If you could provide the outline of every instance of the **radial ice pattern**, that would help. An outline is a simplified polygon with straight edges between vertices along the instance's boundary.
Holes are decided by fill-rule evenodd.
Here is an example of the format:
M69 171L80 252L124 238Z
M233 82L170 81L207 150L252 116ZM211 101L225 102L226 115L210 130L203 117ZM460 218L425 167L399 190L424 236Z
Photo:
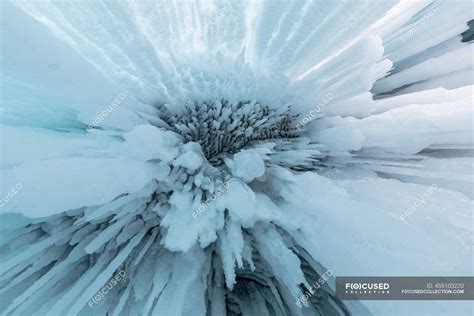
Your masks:
M346 275L472 275L473 218L472 25L472 3L468 1L268 1L157 1L1 2L1 193L0 301L2 315L432 315L468 315L473 311L470 302L339 301L334 294L334 277Z

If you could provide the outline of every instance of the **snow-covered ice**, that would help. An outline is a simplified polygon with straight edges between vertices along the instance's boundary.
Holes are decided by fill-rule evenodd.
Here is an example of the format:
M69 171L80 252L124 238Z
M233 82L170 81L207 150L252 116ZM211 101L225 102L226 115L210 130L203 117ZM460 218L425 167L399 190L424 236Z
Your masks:
M111 1L17 1L1 2L0 203L0 315L472 315L473 301L341 301L335 294L335 276L473 276L473 210L473 3L461 0L375 1ZM304 304L296 304L308 288L330 270L330 277ZM120 270L125 272L124 279L105 287Z

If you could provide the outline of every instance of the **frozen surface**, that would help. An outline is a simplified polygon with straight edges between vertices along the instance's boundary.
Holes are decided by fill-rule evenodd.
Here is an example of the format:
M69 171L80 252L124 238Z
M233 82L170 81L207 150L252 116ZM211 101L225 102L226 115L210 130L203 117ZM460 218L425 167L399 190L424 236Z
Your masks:
M472 315L472 302L371 301L343 303L334 298L334 277L330 278L312 298L296 304L310 285L329 269L335 275L445 276L458 275L473 276L473 111L472 42L461 41L472 17L472 3L465 1L405 1L186 2L84 1L67 2L23 1L2 2L1 102L0 107L0 193L2 200L0 211L0 295L2 315L240 315L340 315L343 308L355 315ZM126 274L97 301L92 300L121 270Z

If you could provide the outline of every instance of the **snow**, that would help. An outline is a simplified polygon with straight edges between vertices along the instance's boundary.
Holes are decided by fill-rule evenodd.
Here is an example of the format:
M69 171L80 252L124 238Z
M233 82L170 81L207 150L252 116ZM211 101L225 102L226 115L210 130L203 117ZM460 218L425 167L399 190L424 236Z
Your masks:
M264 162L260 156L257 151L251 150L243 150L233 156L233 159L225 159L226 164L229 168L234 176L240 178L244 181L248 183L259 177L263 175L265 171L265 167Z
M221 210L228 209L231 217L239 221L243 227L251 227L257 219L257 199L254 191L246 184L238 180L230 180L227 191L223 195L224 199L218 199L216 202L217 207L221 209Z
M166 175L161 167L149 163L136 161L125 158L105 159L70 158L70 159L63 158L22 164L11 171L2 171L2 194L16 183L22 183L23 187L16 197L2 209L2 213L17 212L29 217L41 217L59 213L84 206L102 205L112 200L121 194L138 192L154 178Z
M404 221L400 217L418 199L422 199L429 186L411 184L407 185L395 180L371 177L360 180L338 180L336 176L331 189L336 198L322 194L317 197L311 206L300 202L299 206L302 210L309 208L316 210L308 213L302 233L295 232L294 236L309 247L314 255L319 254L322 265L331 267L335 275L364 275L371 276L390 275L394 276L447 275L472 275L471 250L464 248L472 230L471 221L472 201L458 192L440 188L416 208L415 212ZM410 314L415 309L433 309L433 313L441 315L452 312L464 315L468 306L461 304L457 306L446 305L442 301L432 302L432 308L420 301L416 305L404 302L393 305L371 301L363 303L376 314L393 314L395 309L404 314ZM314 185L321 185L317 178L307 176L305 182L302 178L297 186L306 195L312 194ZM341 253L351 261L349 265L346 260L341 260ZM295 195L295 202L301 200ZM322 242L311 243L314 239Z
M190 142L184 145L182 149L185 152L181 155L174 161L174 165L183 167L187 169L192 172L193 172L203 165L204 159L199 144Z
M177 146L181 143L179 136L172 132L161 130L154 126L150 125L140 125L123 135L126 141L127 142L119 144L120 150L138 159L149 160L156 159L160 160L164 165L174 159L178 154Z
M300 308L296 303L306 288L330 268L334 276L349 275L438 276L461 275L472 276L473 110L472 43L463 43L460 36L473 16L471 4L465 1L389 1L377 2L296 1L292 2L90 2L2 2L1 102L0 109L0 207L0 256L2 313L54 315L227 315L300 315L337 314L341 303L354 315L398 315L402 314L467 315L472 309L470 302L423 301L386 301L338 302L334 295L334 277ZM123 269L128 277L114 286L98 305L87 304L112 276ZM257 139L223 148L242 134L251 136L259 131ZM312 119L295 133L296 125L309 115ZM99 117L100 125L88 125ZM225 102L243 107L224 107Z

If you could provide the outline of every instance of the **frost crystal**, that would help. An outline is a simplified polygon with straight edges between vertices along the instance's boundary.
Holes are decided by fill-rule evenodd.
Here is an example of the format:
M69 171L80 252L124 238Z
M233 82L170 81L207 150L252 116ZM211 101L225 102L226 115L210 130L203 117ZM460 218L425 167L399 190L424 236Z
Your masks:
M220 164L224 155L234 154L251 142L285 138L297 137L297 132L293 120L297 115L290 116L290 106L284 106L278 109L273 109L254 101L231 103L225 100L215 101L195 102L191 105L186 106L182 114L176 115L171 114L165 106L160 106L161 112L160 116L167 124L167 128L181 135L187 141L193 141L200 144L206 158L214 165Z
M468 1L382 1L296 1L288 4L280 1L157 1L74 1L70 2L16 1L1 3L2 60L0 116L1 134L0 315L229 315L470 315L471 302L419 301L341 301L335 293L336 276L429 275L472 275L472 157L473 67L465 63L472 58L472 11Z

